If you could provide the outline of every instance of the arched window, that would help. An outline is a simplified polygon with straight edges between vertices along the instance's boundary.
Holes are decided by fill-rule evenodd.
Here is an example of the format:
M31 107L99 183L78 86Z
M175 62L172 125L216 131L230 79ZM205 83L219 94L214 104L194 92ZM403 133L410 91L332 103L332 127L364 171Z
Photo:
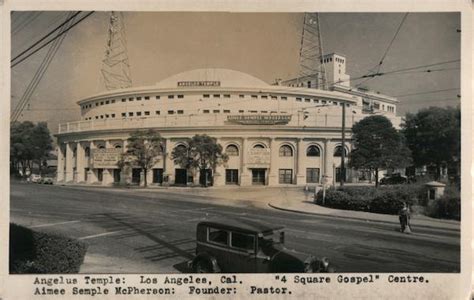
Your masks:
M116 149L120 149L123 147L119 144L117 144L113 147Z
M104 145L100 145L96 148L101 149L105 149L105 146Z
M312 145L307 148L306 156L307 155L309 157L319 157L320 155L320 151L319 147L315 146L316 145Z
M288 157L289 157L293 156L293 152L291 147L287 145L284 145L280 147L279 152L279 156Z
M237 156L239 155L239 151L237 147L238 146L232 145L230 145L226 147L226 151L225 151L228 156Z
M77 153L77 148L74 148L72 152L73 153L73 157L76 157Z
M264 149L265 147L265 146L261 144L257 144L252 147L255 149Z
M90 157L90 148L88 147L86 147L84 153L85 151L85 157Z
M341 157L342 153L342 146L337 146L334 151L334 157ZM347 156L347 149L344 149L344 152L346 158Z
M177 145L175 148L176 150L183 151L184 151L188 148L184 145L180 144L181 145Z

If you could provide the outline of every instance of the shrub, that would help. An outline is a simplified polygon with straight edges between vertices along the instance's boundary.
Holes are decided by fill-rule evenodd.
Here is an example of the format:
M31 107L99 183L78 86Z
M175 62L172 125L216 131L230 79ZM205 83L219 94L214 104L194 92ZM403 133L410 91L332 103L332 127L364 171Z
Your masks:
M460 220L461 218L461 206L460 193L456 186L452 185L446 187L444 195L430 204L428 208L428 213L431 217L440 218Z
M86 246L84 243L65 237L33 231L29 229L12 223L10 226L10 234L9 265L10 273L43 273L47 274L56 273L78 273L86 252Z
M392 186L384 186L379 188L364 186L347 186L337 189L331 188L326 191L326 200L324 205L329 207L341 209L373 212L391 214L397 214L403 202L413 205L418 203L420 198L424 195L422 186L418 185L396 185ZM319 191L315 202L322 205L322 191Z

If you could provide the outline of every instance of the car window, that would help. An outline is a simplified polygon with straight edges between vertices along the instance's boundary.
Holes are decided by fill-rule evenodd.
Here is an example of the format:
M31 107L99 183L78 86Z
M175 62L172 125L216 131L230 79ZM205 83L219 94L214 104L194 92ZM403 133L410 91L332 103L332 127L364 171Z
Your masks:
M255 239L253 235L245 234L236 232L232 232L231 235L231 245L232 247L246 250L254 250Z
M227 245L228 237L228 232L224 230L220 229L213 228L209 227L208 230L208 241L211 242L220 244Z

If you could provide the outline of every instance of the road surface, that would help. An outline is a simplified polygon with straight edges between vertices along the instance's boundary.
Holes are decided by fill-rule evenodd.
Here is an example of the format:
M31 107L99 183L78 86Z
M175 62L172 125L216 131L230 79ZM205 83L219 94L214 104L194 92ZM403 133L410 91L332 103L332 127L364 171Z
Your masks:
M88 244L88 251L81 272L88 273L170 273L189 272L185 263L193 257L195 246L195 229L198 222L212 217L229 218L248 218L286 226L286 246L300 251L327 257L336 267L337 272L460 272L460 230L418 226L412 235L401 234L396 224L301 214L275 210L260 203L241 201L223 205L216 198L192 195L184 189L178 193L164 189L146 190L32 184L11 182L11 222L27 226L35 230L49 232L79 239Z

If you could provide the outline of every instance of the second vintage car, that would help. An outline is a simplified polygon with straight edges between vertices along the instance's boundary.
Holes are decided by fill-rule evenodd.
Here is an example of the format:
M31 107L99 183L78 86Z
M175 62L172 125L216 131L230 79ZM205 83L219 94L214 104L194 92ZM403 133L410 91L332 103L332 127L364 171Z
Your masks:
M225 219L226 220L204 221L197 224L196 243L196 257L189 263L196 273L214 273L218 272L239 273L262 273L329 272L333 271L327 258L318 258L312 255L288 249L284 246L285 235L283 226L273 226L252 220L242 219L237 220Z

